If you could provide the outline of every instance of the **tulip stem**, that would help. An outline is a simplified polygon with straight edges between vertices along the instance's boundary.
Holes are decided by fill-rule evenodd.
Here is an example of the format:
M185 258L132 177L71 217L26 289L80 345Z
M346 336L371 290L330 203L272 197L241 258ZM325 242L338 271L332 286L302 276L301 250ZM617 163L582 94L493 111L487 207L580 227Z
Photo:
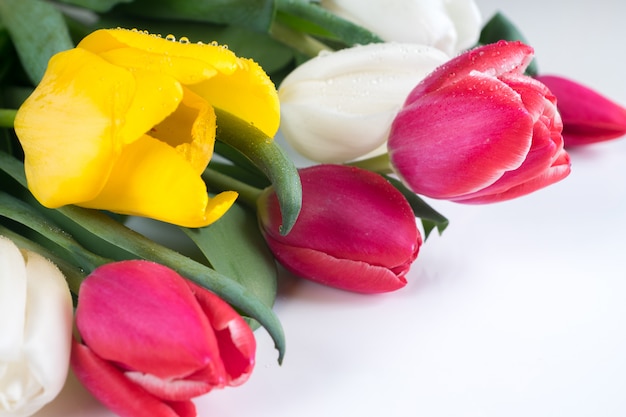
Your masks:
M0 127L11 128L14 126L14 122L17 111L18 110L10 109L0 109Z
M365 169L376 172L382 174L389 174L393 173L388 153L386 153L381 155L374 157L366 159L354 161L346 164L347 165L353 166Z
M252 209L256 211L256 202L262 191L261 190L243 182L235 179L216 170L209 168L207 168L203 174L202 177L210 188L212 187L220 191L234 190L234 191L238 192L240 201Z
M275 20L270 28L269 33L274 39L288 46L309 57L314 57L323 51L332 51L334 50L321 42L301 32L292 29L287 26L276 21Z

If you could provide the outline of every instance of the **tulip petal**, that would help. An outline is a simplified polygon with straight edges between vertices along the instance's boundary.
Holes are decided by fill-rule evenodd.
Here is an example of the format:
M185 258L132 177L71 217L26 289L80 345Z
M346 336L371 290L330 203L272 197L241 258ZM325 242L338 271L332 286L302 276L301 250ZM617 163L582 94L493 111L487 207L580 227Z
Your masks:
M573 81L557 76L544 75L535 77L547 86L557 98L558 109L564 122L563 135L567 146L577 146L617 138L626 134L626 109L589 88Z
M142 372L129 371L124 373L127 378L143 388L149 393L161 399L169 401L185 401L209 392L214 386L219 386L219 382L215 382L208 379L195 379L186 377L183 379L163 379L151 374L142 373Z
M97 356L86 346L74 341L72 347L71 365L78 379L96 398L111 410L122 417L196 417L195 408L191 401L186 401L184 406L180 404L170 406L165 402L153 396L124 376L120 370Z
M217 343L212 336L212 329L184 279L172 270L161 265L146 261L123 261L101 266L89 275L81 285L76 316L77 327L85 342L99 357L120 364L124 369L151 374L164 379L181 378L213 365L217 360Z
M233 386L240 385L248 379L253 369L255 361L256 341L250 328L240 315L229 305L216 295L192 282L188 283L214 330L220 352L220 356L224 365L227 378L226 384Z
M406 103L411 103L423 95L463 79L471 73L480 72L495 77L509 72L521 74L531 61L534 53L533 48L520 42L511 42L501 41L493 44L489 44L473 49L454 58L439 67L421 82L408 96Z
M146 36L143 32L121 29L96 31L81 41L78 46L103 55L112 62L157 72L163 72L178 80L213 105L250 122L272 138L278 129L279 119L279 105L275 87L271 80L260 66L252 60L239 58L225 47L209 44L194 44L171 41L155 36Z
M58 395L64 385L69 365L73 322L73 306L69 288L61 271L48 260L33 252L26 252L25 257L28 280L28 291L27 318L23 350L30 371L40 387L35 398L29 403L30 409L39 408L51 401Z
M286 245L268 236L267 241L278 261L294 274L322 284L350 291L365 293L379 293L393 291L405 286L407 282L404 275L408 270L408 266L403 273L398 275L386 267L373 265L363 261L335 258L326 253L303 247L295 247Z
M26 318L27 288L27 276L23 257L20 251L11 240L0 235L0 317L4 318L0 322L0 364L18 360L20 356L23 342Z
M102 54L121 66L128 66L169 75L185 84L192 84L215 75L216 71L228 74L234 72L238 65L238 59L234 53L225 48L214 45L182 43L168 40L157 35L146 36L144 32L136 30L119 29L105 29L94 31L78 43L78 48L86 49L96 54Z
M96 195L106 180L117 150L114 140L116 125L122 120L132 98L134 79L128 71L108 64L100 58L82 50L75 49L55 55L49 62L48 70L38 87L19 109L15 121L15 130L25 151L25 169L30 189L40 202L49 207L57 207L71 202L88 200Z
M223 192L212 198L208 196L205 183L191 164L174 148L145 134L141 139L126 147L114 167L107 183L97 197L90 201L79 204L85 207L104 209L119 213L144 216L187 227L200 227L208 225L221 217L235 201L238 193L230 191Z
M516 169L522 164L531 147L533 120L524 108L519 94L505 84L490 76L480 73L472 73L461 80L414 100L399 113L393 123L388 145L391 161L406 183L415 191L434 198L448 198L474 192L494 183L506 172ZM456 157L450 158L451 152Z

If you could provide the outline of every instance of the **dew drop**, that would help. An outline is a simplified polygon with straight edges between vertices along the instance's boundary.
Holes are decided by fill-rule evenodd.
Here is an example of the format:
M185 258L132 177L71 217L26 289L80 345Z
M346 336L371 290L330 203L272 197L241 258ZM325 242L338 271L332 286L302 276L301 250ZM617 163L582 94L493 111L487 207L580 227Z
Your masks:
M216 47L214 46L219 46L218 42L214 40L214 41L211 42L210 45Z
M184 44L189 44L190 42L188 38L184 36L179 39L179 43Z
M172 34L167 34L169 35L166 35L165 39L169 41L176 41L176 37Z

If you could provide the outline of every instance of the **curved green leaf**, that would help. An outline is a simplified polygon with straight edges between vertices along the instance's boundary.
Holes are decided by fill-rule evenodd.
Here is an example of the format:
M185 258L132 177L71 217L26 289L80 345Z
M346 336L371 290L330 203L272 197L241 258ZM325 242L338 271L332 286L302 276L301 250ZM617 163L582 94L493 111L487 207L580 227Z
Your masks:
M0 5L0 18L7 29L15 46L21 62L33 84L38 84L46 70L49 59L55 54L64 50L72 49L74 45L62 14L53 6L47 2L39 0L1 0Z
M181 228L196 244L216 271L234 279L245 287L269 307L273 306L276 297L277 287L277 270L273 255L269 250L259 230L258 224L255 213L235 203L218 221L207 227L193 229L187 228Z
M280 206L282 217L281 234L286 235L294 225L300 212L302 201L302 192L299 174L296 167L280 147L273 140L251 124L223 110L216 108L217 122L217 130L216 135L217 139L226 143L236 149L253 162L268 178L274 187Z

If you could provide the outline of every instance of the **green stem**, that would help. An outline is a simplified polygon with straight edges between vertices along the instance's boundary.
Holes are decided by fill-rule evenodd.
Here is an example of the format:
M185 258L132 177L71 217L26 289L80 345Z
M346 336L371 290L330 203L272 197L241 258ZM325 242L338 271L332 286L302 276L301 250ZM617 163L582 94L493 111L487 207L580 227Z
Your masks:
M15 117L17 112L17 110L11 109L0 109L0 127L13 128L14 124Z
M388 174L393 173L388 153L387 153L374 157L366 159L354 161L346 164L347 165L353 166L365 169L383 174Z
M213 187L221 191L233 190L239 193L239 200L240 200L249 207L254 210L256 209L256 202L262 191L243 182L237 180L229 176L208 167L203 174L202 177L209 187L209 188Z
M283 24L275 20L270 28L269 33L272 38L284 44L309 57L314 57L323 51L328 51L332 52L334 50L325 44L301 32L294 30Z

